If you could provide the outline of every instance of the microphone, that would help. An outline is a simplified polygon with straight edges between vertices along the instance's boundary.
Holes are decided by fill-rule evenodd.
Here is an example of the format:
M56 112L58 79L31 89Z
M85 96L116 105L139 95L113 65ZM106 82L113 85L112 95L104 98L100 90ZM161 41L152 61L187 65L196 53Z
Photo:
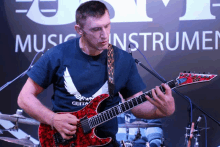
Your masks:
M202 118L202 116L199 116L195 124L194 130L195 128L195 131L198 127L198 125Z
M131 48L129 43L128 48L128 52L132 57L132 53Z

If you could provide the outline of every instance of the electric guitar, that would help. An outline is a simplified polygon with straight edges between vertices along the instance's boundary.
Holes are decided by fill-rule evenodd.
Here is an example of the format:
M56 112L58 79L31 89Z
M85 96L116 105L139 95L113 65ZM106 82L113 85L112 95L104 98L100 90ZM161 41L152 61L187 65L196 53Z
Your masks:
M131 99L125 102L115 106L109 109L99 113L98 108L104 100L110 96L107 94L103 94L97 97L90 101L90 103L80 110L75 112L61 112L64 113L69 113L76 116L80 120L77 125L77 130L75 135L72 139L68 140L64 140L61 136L56 129L52 129L50 125L43 124L41 123L38 130L40 143L42 147L77 147L98 146L102 146L107 144L111 142L112 138L111 137L105 138L99 138L95 133L95 128L101 124L110 120L127 111L142 103L147 101L145 95L152 97L151 89L150 90L137 97ZM167 83L171 89L181 86L195 83L209 81L218 75L208 74L183 73L180 73L177 79L169 81ZM161 92L165 92L165 89L160 85Z

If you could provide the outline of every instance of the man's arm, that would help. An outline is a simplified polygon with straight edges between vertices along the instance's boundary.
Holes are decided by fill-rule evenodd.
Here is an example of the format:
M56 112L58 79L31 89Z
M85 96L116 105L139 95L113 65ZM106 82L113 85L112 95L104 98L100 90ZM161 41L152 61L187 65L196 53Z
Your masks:
M135 107L131 110L134 115L139 118L151 119L165 117L165 116L169 116L173 114L175 110L175 106L174 99L172 96L172 92L169 86L165 84L162 84L162 85L165 89L165 93L162 92L159 88L159 86L156 86L156 88L152 90L153 99L148 96L145 96L148 101L145 102ZM130 97L125 100L128 100L138 96L144 93L141 91Z
M57 114L52 111L46 107L37 99L37 95L41 93L44 89L36 83L30 78L28 78L19 95L17 100L19 107L20 107L29 115L42 123L50 125L55 127L60 134L61 134L64 139L69 139L73 137L68 135L74 135L76 132L76 125L78 120L74 115L68 114Z

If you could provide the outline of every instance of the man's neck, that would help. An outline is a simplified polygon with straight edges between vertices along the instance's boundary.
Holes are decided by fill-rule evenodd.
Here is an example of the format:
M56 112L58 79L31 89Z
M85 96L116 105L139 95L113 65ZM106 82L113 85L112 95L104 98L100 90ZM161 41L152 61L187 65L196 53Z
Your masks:
M83 39L82 36L79 41L79 45L82 51L86 54L92 56L96 56L102 53L103 51L104 50L99 50L96 48L91 47L87 44L86 43Z

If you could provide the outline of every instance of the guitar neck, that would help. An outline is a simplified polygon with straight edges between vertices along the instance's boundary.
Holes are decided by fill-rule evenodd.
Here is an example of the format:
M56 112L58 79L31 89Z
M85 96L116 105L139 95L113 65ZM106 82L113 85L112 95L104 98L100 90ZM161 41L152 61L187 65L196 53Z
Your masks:
M131 99L111 108L100 113L88 119L88 121L90 128L93 128L100 125L101 124L108 121L121 114L132 109L133 108L147 101L148 100L144 97L147 95L152 98L152 95L151 90L150 90L137 97ZM175 88L177 84L176 85L176 81L172 81L174 80L167 82L170 88ZM162 86L158 87L160 88L162 92L165 92L165 90Z

